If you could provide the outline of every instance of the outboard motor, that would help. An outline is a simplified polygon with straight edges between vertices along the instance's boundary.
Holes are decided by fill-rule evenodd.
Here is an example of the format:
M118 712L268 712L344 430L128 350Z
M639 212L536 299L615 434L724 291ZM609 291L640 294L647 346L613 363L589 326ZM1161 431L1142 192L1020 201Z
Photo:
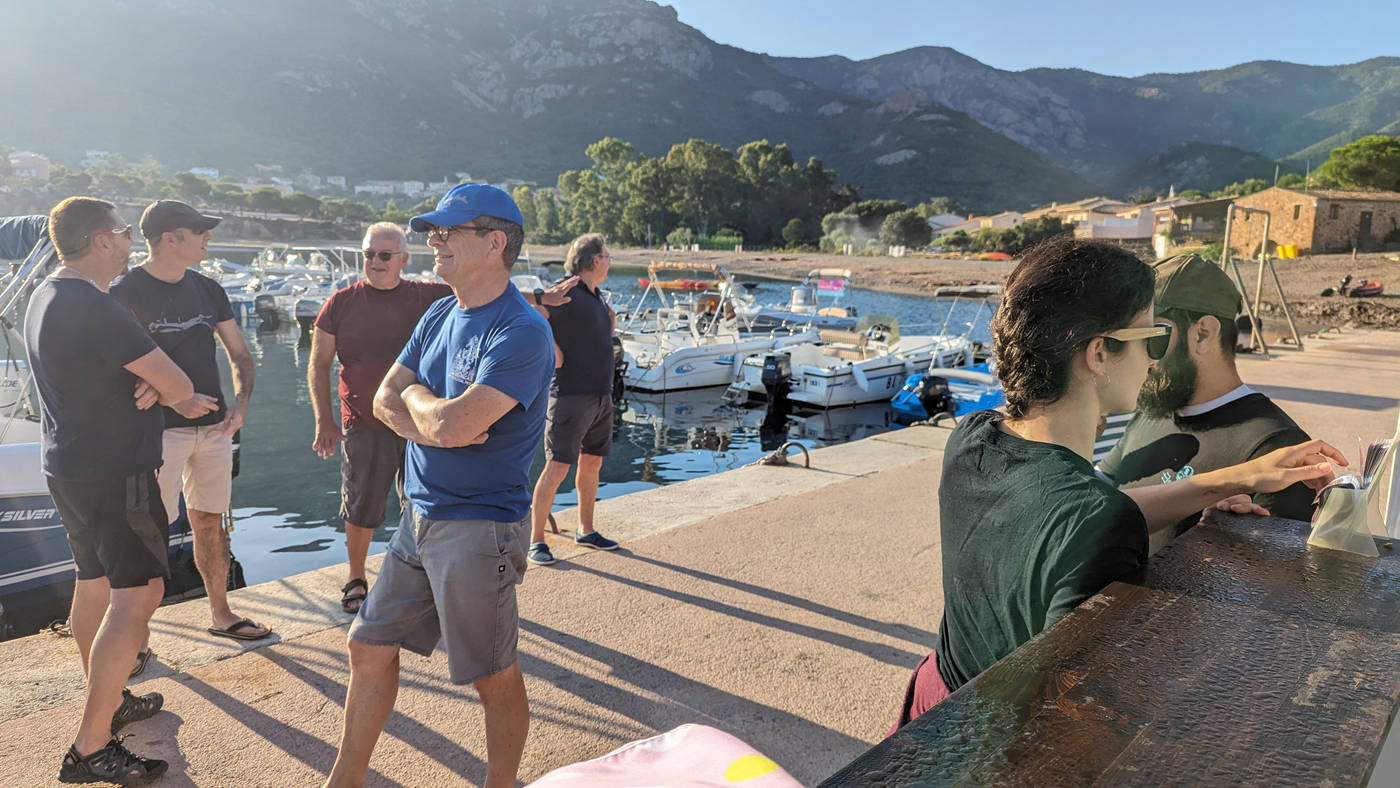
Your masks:
M764 386L770 409L781 403L786 403L788 394L791 388L791 360L789 354L772 352L764 355L761 381Z
M253 303L254 312L260 318L259 330L276 331L280 326L280 316L274 296L267 294L260 294L255 297Z
M956 402L951 392L947 379L942 377L931 375L925 375L916 386L915 394L927 415L927 419L936 421L944 417L952 417L956 409Z

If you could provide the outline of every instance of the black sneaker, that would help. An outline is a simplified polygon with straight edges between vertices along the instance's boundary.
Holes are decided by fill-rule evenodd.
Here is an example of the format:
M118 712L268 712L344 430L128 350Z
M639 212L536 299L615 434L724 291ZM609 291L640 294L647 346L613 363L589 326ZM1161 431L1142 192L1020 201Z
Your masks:
M163 696L155 692L140 696L136 696L125 687L122 691L122 702L113 717L111 729L114 736L123 727L131 723L150 718L160 711L163 705Z
M599 533L594 531L586 534L579 535L575 537L576 544L599 550L609 551L618 549L619 545L616 541L604 537Z
M556 560L545 542L535 542L530 545L527 557L528 562L533 565L546 566L554 564Z
M80 755L72 746L64 758L58 780L64 783L83 783L104 782L122 785L132 785L150 782L163 776L168 768L168 762L161 760L143 758L135 755L125 748L118 739L112 738L105 747L85 757Z

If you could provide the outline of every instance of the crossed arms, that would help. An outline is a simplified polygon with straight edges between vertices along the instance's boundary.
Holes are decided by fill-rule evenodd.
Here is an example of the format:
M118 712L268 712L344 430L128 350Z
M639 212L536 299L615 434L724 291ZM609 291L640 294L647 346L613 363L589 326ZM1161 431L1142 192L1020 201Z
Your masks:
M451 448L485 443L489 428L516 406L517 401L493 387L478 383L470 385L460 396L448 399L439 398L418 382L414 371L396 362L381 384L375 396L373 405L374 415L398 435L421 445L442 448Z

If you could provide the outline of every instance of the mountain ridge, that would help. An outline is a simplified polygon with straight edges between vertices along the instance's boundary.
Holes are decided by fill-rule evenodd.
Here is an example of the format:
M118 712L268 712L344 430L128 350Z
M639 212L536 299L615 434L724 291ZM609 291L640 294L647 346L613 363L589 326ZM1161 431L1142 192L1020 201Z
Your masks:
M1345 67L1242 65L1181 76L1109 77L1071 68L1002 72L949 48L923 47L857 62L839 55L808 59L777 58L717 43L678 19L675 9L643 0L302 0L292 4L272 2L74 0L65 4L27 4L11 11L12 43L0 51L0 97L12 110L0 141L75 162L87 148L119 151L133 160L147 153L169 167L212 166L239 173L267 163L354 178L438 179L460 170L491 179L517 177L549 183L562 171L587 166L585 146L607 135L627 140L645 155L663 155L670 146L695 136L733 148L755 138L787 143L801 160L813 155L871 196L916 200L950 194L978 212L1079 197L1110 184L1181 142L1202 142L1275 158L1400 124L1400 58L1380 58ZM1315 95L1288 113L1278 113L1284 73ZM1236 109L1242 89L1266 92Z

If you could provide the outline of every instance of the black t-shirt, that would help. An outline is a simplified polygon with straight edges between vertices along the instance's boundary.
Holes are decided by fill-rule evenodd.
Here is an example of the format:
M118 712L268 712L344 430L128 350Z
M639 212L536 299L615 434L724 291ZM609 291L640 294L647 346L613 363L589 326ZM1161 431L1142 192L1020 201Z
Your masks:
M187 270L179 282L169 283L156 278L140 266L115 280L110 289L112 294L127 307L165 353L189 376L196 392L215 397L219 402L216 410L191 421L169 408L163 408L166 428L215 425L223 420L225 409L215 344L215 327L218 322L234 319L227 295L217 282L192 270Z
M1097 477L1088 461L1061 445L1028 441L997 429L1001 414L990 410L964 415L946 444L939 496L943 571L944 609L937 647L939 673L948 687L955 690L1055 622L1111 582L1136 571L1146 559L1147 525L1134 501Z
M1275 450L1306 441L1310 438L1289 416L1266 396L1255 392L1197 415L1168 418L1149 418L1141 414L1135 416L1114 448L1098 465L1098 469L1123 489L1170 482L1193 475L1236 465ZM1314 492L1301 482L1277 493L1254 495L1254 501L1275 515L1300 520L1311 519ZM1174 535L1178 535L1196 524L1201 517L1194 513L1175 527Z
M570 291L570 302L560 307L548 307L550 324L555 342L563 353L563 365L556 370L551 390L555 395L607 395L611 393L613 380L612 316L600 293L581 282Z
M67 479L120 478L152 470L161 465L163 423L158 409L137 410L133 394L139 378L122 367L157 349L155 342L120 303L84 280L53 277L42 282L32 294L25 318L25 348L34 376L41 409L41 461L44 474Z

